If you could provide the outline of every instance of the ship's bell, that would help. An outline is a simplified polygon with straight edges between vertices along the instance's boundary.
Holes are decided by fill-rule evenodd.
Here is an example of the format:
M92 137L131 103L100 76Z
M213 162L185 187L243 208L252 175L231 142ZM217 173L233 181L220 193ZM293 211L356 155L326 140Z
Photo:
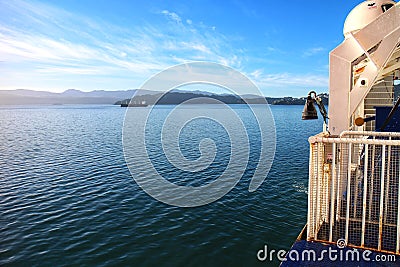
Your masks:
M317 111L314 105L314 101L311 96L312 95L308 95L304 108L302 114L302 120L311 120L318 119Z

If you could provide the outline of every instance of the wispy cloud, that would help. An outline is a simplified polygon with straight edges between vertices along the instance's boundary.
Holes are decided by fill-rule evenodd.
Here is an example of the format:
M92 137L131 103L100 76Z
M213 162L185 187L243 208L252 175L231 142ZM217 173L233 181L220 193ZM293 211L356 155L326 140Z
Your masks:
M308 57L313 56L320 53L325 51L325 48L321 47L312 47L314 48L310 48L303 52L303 57Z
M171 12L167 10L163 10L161 13L165 15L171 20L177 23L177 24L181 24L182 22L182 20L179 15L174 12Z
M234 47L233 43L241 38L240 36L226 36L213 26L170 10L157 11L158 22L149 21L138 25L129 25L124 27L73 13L56 7L41 3L15 0L17 1L0 1L0 71L7 74L0 77L0 87L9 89L48 84L48 88L37 88L42 89L54 88L58 84L65 89L82 83L81 89L111 89L121 86L128 88L139 86L152 75L170 66L190 61L210 61L233 67L247 74L262 88L280 87L296 85L303 86L327 86L327 78L323 76L293 74L285 72L284 73L266 74L260 65L269 59L259 59L258 66L252 66L250 57L245 47ZM315 47L304 52L303 56L308 57L325 50L321 47ZM274 46L266 47L267 52L284 54L283 50Z
M250 73L250 75L253 79L257 80L259 79L263 72L261 69L258 69Z
M325 75L319 75L306 73L304 74L298 74L285 72L283 73L265 73L262 69L258 69L246 75L256 82L259 87L263 89L268 95L283 96L285 95L279 90L284 89L291 89L295 88L301 91L300 92L299 96L311 89L322 89L327 92L328 84L328 77ZM273 93L268 89L273 89Z
M273 74L265 75L259 78L259 81L264 84L270 86L280 86L287 85L304 86L308 87L312 86L319 87L328 87L328 77L320 75L306 74L278 73L280 74Z
M16 73L20 71L16 63L25 67L30 66L32 72L38 72L37 78L40 79L47 75L59 73L62 80L62 74L100 74L112 77L114 73L123 74L127 77L137 77L142 82L151 75L167 67L184 62L196 60L208 60L240 68L240 56L234 48L230 46L223 34L217 32L210 27L204 27L204 23L195 23L189 18L182 19L177 13L166 10L160 11L166 20L176 25L156 25L149 23L128 28L123 28L98 20L94 21L89 18L80 16L48 5L21 1L13 1L8 3L1 3L0 8L4 13L13 14L14 20L0 19L0 56L11 72L11 65ZM24 21L16 24L15 21Z

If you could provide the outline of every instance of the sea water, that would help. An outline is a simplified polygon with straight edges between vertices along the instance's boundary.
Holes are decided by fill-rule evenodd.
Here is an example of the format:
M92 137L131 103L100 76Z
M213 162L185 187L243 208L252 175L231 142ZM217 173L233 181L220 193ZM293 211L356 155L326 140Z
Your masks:
M276 133L276 150L274 162L266 180L255 192L249 193L248 188L255 161L259 160L258 149L256 120L245 120L250 140L250 161L247 169L241 180L227 195L210 204L193 208L174 207L155 200L141 189L132 177L125 161L122 145L122 129L126 109L110 105L93 105L69 106L0 106L0 266L9 266L174 266L274 266L280 262L258 262L256 253L266 245L271 249L289 249L306 222L309 144L308 137L322 131L322 121L301 121L302 106L270 106L275 121ZM223 127L214 122L203 119L182 130L180 141L182 154L189 159L199 157L198 143L204 138L213 138L217 147L215 161L204 172L191 175L177 174L163 154L158 138L157 130L151 131L149 138L154 138L154 149L149 149L149 157L157 161L155 168L173 183L186 183L197 187L197 183L213 181L226 168L230 151L229 137ZM174 106L157 106L154 111L155 121L162 118ZM247 113L243 105L231 105L244 119ZM195 108L207 108L206 104Z

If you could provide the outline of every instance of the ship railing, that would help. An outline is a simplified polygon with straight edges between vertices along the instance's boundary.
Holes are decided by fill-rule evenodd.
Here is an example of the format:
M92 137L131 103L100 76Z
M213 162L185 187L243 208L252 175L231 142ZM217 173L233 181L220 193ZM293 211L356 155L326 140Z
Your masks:
M307 226L307 240L334 243L341 239L345 241L347 245L357 247L400 254L400 133L374 132L363 132L350 131L342 133L339 137L327 137L323 133L309 138L310 147L308 213Z

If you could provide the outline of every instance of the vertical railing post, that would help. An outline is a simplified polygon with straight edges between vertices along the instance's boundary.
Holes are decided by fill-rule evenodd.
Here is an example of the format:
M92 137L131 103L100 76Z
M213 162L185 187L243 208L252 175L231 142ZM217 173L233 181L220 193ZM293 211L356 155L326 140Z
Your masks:
M366 207L367 196L368 182L368 164L369 150L369 146L370 145L366 144L364 150L365 148L364 159L364 169L363 180L364 178L363 185L363 204L362 209L363 207L362 214L362 224L361 243L362 248L365 244L365 235Z
M348 244L349 240L348 238L349 230L350 213L351 189L351 175L352 155L352 144L350 143L347 145L349 146L348 151L348 162L347 179L347 183L346 194L347 198L346 203L346 218L345 235L345 239Z
M385 183L385 173L386 149L386 145L382 145L382 152L381 159L382 157L381 170L380 194L380 198L379 217L379 233L378 246L378 250L381 250L382 246L382 241L383 221L383 217L384 203Z
M314 211L312 197L313 199L313 183L314 171L313 164L314 166L313 148L313 144L310 143L310 148L309 169L309 175L308 196L308 216L307 221L308 219L307 226L307 239L309 240L313 238L313 222L312 224L314 214L313 209Z
M384 224L385 222L386 224L388 215L387 217L388 205L389 197L390 179L390 173L391 167L390 169L391 161L391 147L390 144L387 148L388 152L387 161L387 172L386 179L385 198L385 203L384 208L385 206L385 211L384 213L385 215L384 220ZM389 140L391 140L391 137L389 137Z
M339 144L338 157L338 162L337 181L337 185L336 189L337 193L336 200L336 221L338 221L340 216L341 208L341 203L340 203L342 191L341 184L342 177L341 170L342 172L343 154L343 148L344 144Z
M320 164L321 166L321 160L320 145L321 147L322 143L317 143L317 161L316 167L315 165L317 171L316 180L316 188L315 192L316 192L314 199L316 203L315 222L314 220L315 226L314 233L316 240L318 236L318 231L320 220L320 202L321 198L320 195L321 171ZM322 174L323 176L323 171Z
M332 242L333 236L333 230L335 211L335 198L336 194L335 189L336 167L336 143L333 143L332 146L332 160L331 179L331 186L330 215L330 226L329 237L329 241Z

